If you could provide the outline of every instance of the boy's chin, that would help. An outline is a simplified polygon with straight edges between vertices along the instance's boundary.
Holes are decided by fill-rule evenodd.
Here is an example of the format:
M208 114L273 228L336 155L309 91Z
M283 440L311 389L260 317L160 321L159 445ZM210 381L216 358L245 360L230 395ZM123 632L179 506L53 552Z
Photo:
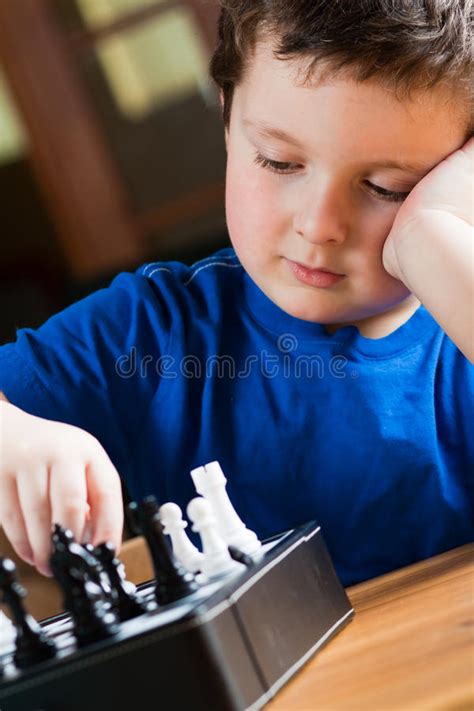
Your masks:
M412 298L403 299L396 303L371 305L357 309L342 308L332 307L328 305L303 304L296 301L279 299L277 303L279 307L292 317L301 320L316 323L326 327L327 333L333 333L345 326L355 325L362 333L371 331L372 327L380 328L393 320L403 323L405 318L409 318L419 305L419 301L411 295Z
M266 282L257 283L264 293L284 312L296 319L319 324L327 327L328 332L350 325L363 326L367 323L396 319L403 320L404 315L409 317L419 305L420 301L402 284L397 281L397 288L365 303L348 303L349 299L347 295L333 293L331 289L323 290L309 300L306 288L302 291L299 286L283 289L270 281Z

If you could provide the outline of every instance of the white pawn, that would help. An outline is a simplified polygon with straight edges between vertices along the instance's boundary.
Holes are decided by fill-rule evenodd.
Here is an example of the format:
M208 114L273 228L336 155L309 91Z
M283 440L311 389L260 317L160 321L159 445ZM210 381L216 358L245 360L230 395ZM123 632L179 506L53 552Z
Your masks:
M228 550L228 546L220 534L215 517L210 504L207 500L201 497L196 497L190 501L187 507L187 514L193 523L193 530L198 532L201 537L204 558L201 567L201 571L203 575L209 578L218 577L245 569L244 565L232 559Z
M187 522L183 520L181 510L179 506L173 502L169 502L162 505L159 510L160 518L164 528L164 533L170 536L172 544L173 553L179 562L188 570L193 573L201 569L204 556L191 541L184 530L188 526Z
M1 609L0 611L0 639L3 647L7 648L14 644L17 634L15 625L11 621L5 614Z
M205 497L210 503L217 520L220 531L228 545L232 545L249 555L257 557L262 553L262 545L255 533L247 528L238 515L233 506L226 491L226 479L218 461L214 461L191 471L191 476L198 493Z

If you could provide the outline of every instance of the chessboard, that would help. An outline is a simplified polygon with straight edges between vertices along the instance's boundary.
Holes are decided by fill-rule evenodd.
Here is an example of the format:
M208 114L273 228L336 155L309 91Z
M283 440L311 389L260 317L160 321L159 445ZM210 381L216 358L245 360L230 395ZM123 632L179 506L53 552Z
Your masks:
M15 622L13 635L3 634L0 643L0 711L79 711L100 709L129 710L139 704L178 709L233 711L262 708L297 671L352 618L353 611L328 554L319 525L314 521L262 542L242 523L226 495L224 474L216 461L191 473L200 497L191 500L186 511L202 541L200 551L183 532L186 525L176 504L159 505L151 496L129 508L136 532L146 537L156 578L135 588L128 580L109 543L94 548L75 542L71 533L55 525L51 566L64 594L65 613L38 623L27 613L23 601L25 591L15 577L14 563L0 558L0 592Z

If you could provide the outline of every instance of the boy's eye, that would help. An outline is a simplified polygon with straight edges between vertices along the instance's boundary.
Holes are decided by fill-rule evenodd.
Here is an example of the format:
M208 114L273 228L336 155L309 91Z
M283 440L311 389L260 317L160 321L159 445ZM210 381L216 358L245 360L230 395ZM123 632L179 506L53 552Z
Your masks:
M257 152L254 159L254 163L277 174L286 174L294 172L299 166L297 163L274 161L263 156L261 153ZM380 199L391 202L403 202L410 193L408 192L400 192L390 191L379 186L373 185L370 181L366 181L370 191Z
M275 161L267 158L258 152L256 152L254 160L255 164L279 174L291 172L299 166L295 163Z
M366 181L368 185L372 192L376 194L380 199L392 202L403 202L407 198L410 193L408 192L400 192L390 191Z

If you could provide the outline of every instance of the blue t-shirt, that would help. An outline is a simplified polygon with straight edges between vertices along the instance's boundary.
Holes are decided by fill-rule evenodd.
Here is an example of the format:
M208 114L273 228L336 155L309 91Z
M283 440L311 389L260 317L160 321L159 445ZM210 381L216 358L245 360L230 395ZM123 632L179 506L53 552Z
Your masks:
M349 585L474 540L473 491L474 449L473 425L474 369L422 305L403 326L382 339L367 339L352 325L328 335L323 325L292 318L266 297L245 272L232 249L224 249L190 267L178 262L147 264L135 273L122 273L108 286L49 319L39 330L19 329L16 342L0 347L0 388L12 403L35 415L74 424L99 438L135 499L154 493L162 503L175 500L183 509L195 494L189 470L215 459L220 462L227 477L229 496L242 519L262 538L314 519L318 520L342 582Z

